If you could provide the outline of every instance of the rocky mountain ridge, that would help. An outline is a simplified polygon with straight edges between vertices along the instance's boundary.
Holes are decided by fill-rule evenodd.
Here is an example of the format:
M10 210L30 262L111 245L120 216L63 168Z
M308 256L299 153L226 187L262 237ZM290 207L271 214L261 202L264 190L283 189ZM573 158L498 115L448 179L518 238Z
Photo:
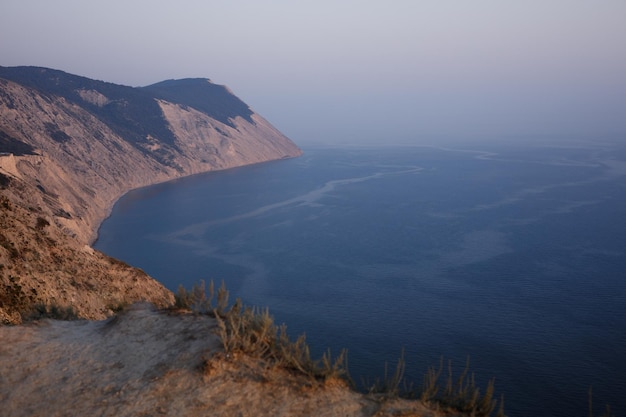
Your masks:
M173 80L142 88L126 87L39 67L0 67L0 184L2 199L0 242L0 316L13 323L27 304L55 304L74 307L82 318L102 318L111 312L108 306L145 299L162 305L172 301L172 295L158 283L133 268L113 261L113 268L107 257L88 247L96 239L98 227L118 198L132 189L193 174L301 155L301 149L224 87L216 85L205 79ZM134 273L145 276L144 288L134 293L128 287L121 293L108 287L124 287ZM97 279L87 285L88 279Z

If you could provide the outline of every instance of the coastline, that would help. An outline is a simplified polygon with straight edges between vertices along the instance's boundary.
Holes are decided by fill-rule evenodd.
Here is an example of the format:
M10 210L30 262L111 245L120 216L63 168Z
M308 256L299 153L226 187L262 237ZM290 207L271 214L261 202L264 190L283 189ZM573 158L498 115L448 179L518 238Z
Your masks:
M87 245L93 249L94 246L98 240L102 224L112 215L115 205L130 192L178 180L207 174L213 172L217 172L249 166L275 162L301 157L304 153L301 149L298 155L292 156L284 155L279 158L232 166L221 168L213 168L201 171L171 177L156 181L143 185L135 187L131 187L119 194L108 206L105 213L102 217L95 220L95 225L90 232L91 237Z

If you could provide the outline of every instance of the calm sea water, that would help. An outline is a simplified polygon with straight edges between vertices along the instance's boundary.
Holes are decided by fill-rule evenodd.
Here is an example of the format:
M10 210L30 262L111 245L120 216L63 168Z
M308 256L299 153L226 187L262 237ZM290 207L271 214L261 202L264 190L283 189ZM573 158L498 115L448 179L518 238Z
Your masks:
M233 296L249 304L268 307L278 322L286 323L292 337L305 332L316 354L348 348L351 375L357 382L382 375L385 360L394 365L403 348L408 365L407 376L419 384L426 367L437 364L442 356L462 368L468 355L480 384L495 376L497 394L504 394L507 413L511 416L587 416L587 391L592 386L598 416L608 402L616 415L626 415L626 146L606 144L532 147L494 145L457 148L414 147L306 149L304 157L200 175L131 192L116 205L111 216L102 226L96 248L143 269L171 289L205 280L224 281Z

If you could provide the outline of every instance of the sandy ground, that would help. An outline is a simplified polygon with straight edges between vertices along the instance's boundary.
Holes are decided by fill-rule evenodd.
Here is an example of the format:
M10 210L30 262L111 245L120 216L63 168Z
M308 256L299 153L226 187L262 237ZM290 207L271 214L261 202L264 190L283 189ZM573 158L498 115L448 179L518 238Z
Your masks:
M226 357L221 351L220 340L214 332L216 324L212 317L174 314L157 310L149 304L135 304L111 319L100 321L56 321L48 319L19 326L0 327L0 414L7 417L18 416L304 416L440 416L419 403L402 401L380 401L353 391L338 380L322 385L246 357Z

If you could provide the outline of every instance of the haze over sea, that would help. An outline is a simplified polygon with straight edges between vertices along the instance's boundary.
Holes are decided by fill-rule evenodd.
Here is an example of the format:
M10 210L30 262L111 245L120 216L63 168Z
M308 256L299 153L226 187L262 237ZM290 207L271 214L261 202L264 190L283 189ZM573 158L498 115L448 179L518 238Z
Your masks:
M278 322L285 322L293 338L304 331L317 356L329 347L336 353L347 347L351 374L356 382L381 376L385 360L393 366L404 347L408 378L419 384L428 366L438 364L441 355L462 369L468 356L480 384L495 376L497 394L503 393L508 416L587 416L587 392L592 385L597 415L608 402L617 416L626 414L626 144L597 141L551 145L478 144L455 147L367 147L305 148L304 157L200 175L133 191L120 200L101 228L96 248L142 269L175 291L179 284L190 287L199 280L225 281L233 299L238 296L247 304L269 307Z

